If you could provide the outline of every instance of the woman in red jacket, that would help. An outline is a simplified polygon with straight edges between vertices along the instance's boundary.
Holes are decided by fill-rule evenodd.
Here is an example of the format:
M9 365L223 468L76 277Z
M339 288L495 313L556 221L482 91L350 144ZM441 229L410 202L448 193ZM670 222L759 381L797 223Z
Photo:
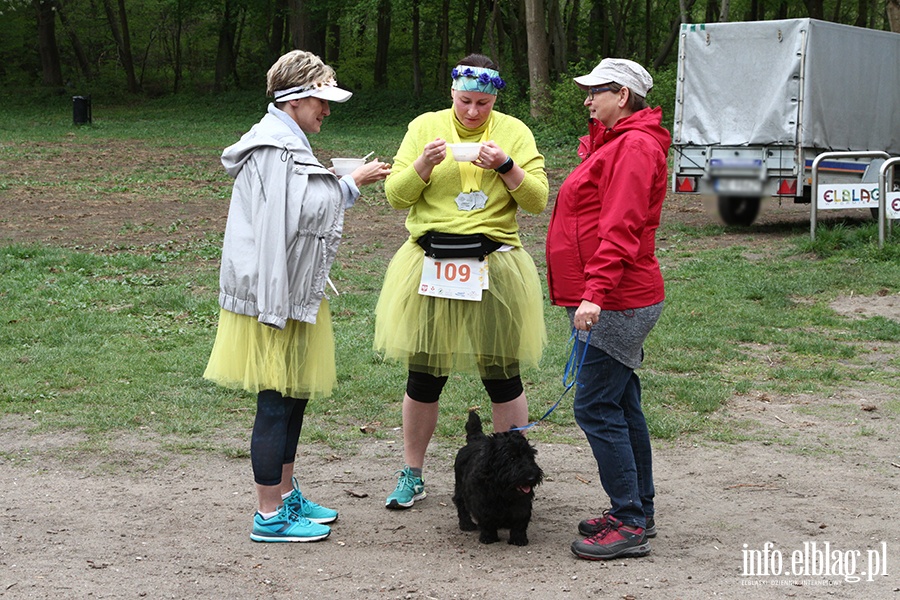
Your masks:
M580 343L588 343L574 401L575 418L587 437L598 466L601 482L612 506L598 517L582 520L577 529L586 538L572 543L572 551L579 557L594 560L646 555L650 550L648 538L656 536L650 437L641 406L640 380L635 373L643 358L642 344L662 312L665 290L655 251L655 236L667 187L667 157L671 136L661 125L662 110L649 108L644 98L654 84L647 70L631 60L606 58L590 73L574 80L588 94L584 103L590 113L590 135L582 139L582 161L561 186L550 223L546 245L549 291L553 305L565 306Z

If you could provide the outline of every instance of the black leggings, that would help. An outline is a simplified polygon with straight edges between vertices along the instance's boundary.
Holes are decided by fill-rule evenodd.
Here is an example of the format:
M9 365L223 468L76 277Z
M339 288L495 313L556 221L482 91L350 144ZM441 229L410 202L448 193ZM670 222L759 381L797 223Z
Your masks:
M294 462L306 407L309 400L285 397L279 392L272 390L265 390L258 393L256 415L251 438L251 461L255 482L260 485L272 486L281 484L283 465Z
M406 394L413 400L424 403L436 403L449 377L439 377L425 373L413 371L408 371ZM482 382L493 404L498 404L509 402L521 395L524 391L520 375L507 379L486 379L482 378Z

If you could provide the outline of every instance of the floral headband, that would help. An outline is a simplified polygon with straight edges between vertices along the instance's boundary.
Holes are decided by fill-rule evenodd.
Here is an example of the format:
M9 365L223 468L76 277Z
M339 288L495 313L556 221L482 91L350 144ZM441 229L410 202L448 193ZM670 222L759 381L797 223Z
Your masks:
M453 79L451 89L462 91L471 91L487 93L495 95L506 86L505 82L500 76L498 71L492 69L468 66L461 66L452 68L451 75Z

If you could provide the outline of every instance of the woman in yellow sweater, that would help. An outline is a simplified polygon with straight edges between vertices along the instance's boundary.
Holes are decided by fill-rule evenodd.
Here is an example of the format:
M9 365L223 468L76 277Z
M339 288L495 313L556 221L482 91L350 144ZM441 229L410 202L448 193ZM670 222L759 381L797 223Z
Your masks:
M494 431L503 431L528 423L528 407L520 376L520 367L537 365L546 340L540 283L534 262L521 245L516 217L519 207L537 215L547 206L548 186L543 159L527 126L516 118L492 110L499 90L506 86L496 66L487 56L476 54L464 58L452 71L452 108L420 115L410 123L384 187L389 202L394 209L409 210L405 226L411 235L394 256L388 268L376 310L375 349L408 368L408 379L402 407L405 467L400 471L397 487L386 499L387 508L406 509L426 496L422 471L426 450L438 420L438 399L451 371L478 373L492 402ZM480 143L477 157L471 162L454 160L451 145L456 143Z

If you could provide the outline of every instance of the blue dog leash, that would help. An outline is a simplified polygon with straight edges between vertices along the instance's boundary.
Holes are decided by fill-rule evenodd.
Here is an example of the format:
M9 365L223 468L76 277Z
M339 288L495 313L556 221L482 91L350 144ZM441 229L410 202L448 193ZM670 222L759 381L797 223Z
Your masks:
M572 348L569 354L565 367L562 381L564 389L557 401L540 419L522 427L516 427L509 429L512 431L523 431L531 428L547 418L559 405L565 395L577 382L577 377L583 366L591 334L591 330L589 330L580 359L576 361L578 340L577 335L577 329L573 327L569 341L572 342ZM573 380L568 381L570 374Z

